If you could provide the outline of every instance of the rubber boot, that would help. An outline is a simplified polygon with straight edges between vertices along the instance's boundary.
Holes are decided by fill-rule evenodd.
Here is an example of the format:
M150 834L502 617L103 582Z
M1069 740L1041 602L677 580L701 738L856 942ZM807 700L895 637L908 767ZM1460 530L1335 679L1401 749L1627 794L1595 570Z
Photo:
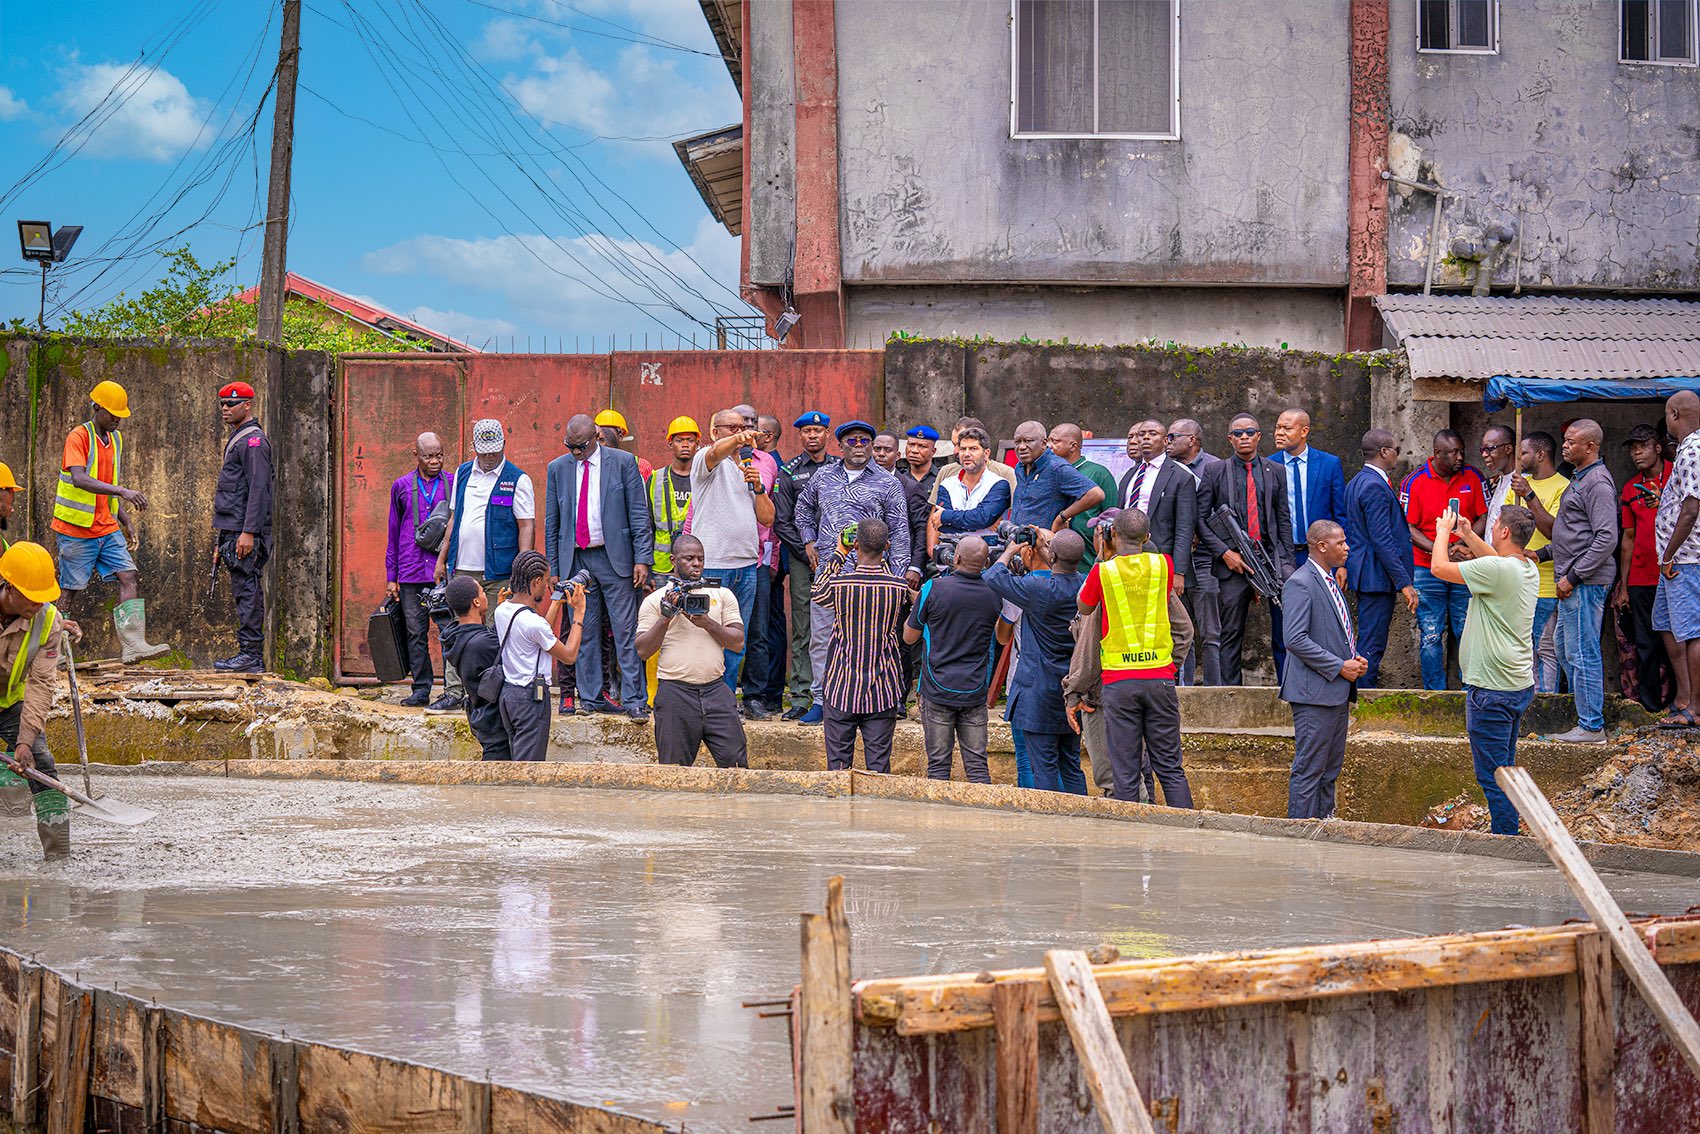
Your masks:
M45 859L50 860L69 857L71 848L69 800L61 791L48 790L35 794L34 802L38 831Z
M172 647L167 644L150 644L146 640L145 600L138 598L117 605L113 611L113 623L121 645L121 659L127 664L169 653Z
M6 767L0 765L0 811L9 817L16 818L26 816L30 813L30 793L28 783L24 778Z

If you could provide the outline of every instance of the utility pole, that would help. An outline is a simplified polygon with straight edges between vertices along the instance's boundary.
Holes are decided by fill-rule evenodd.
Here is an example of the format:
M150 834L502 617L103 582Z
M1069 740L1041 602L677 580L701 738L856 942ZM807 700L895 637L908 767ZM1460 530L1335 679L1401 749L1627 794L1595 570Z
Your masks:
M257 313L259 341L281 347L286 277L286 254L297 77L299 60L300 0L284 0L284 13L277 76L268 196Z

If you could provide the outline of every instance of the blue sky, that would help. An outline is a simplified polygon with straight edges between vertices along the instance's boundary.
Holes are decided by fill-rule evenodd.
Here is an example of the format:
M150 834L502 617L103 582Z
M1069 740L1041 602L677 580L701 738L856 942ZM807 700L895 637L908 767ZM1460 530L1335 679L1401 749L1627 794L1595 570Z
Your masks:
M738 96L694 0L304 0L289 266L299 273L480 345L509 341L605 347L608 336L701 336L716 312L747 314L737 297L738 242L709 216L667 140L737 122ZM161 260L148 246L188 243L204 264L237 256L236 281L257 280L272 111L260 98L277 59L280 0L160 0L156 3L0 0L0 183L8 249L17 218L83 224L85 231L49 293L49 326L56 307L86 307L147 286L160 276ZM14 252L0 254L0 322L36 316L38 277ZM53 146L118 82L133 97L56 154ZM22 187L18 181L50 155L50 167Z

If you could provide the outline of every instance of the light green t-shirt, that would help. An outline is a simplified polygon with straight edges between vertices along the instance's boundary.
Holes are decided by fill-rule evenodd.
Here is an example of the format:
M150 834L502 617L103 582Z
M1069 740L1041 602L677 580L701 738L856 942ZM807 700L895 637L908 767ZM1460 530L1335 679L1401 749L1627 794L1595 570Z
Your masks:
M1537 567L1522 557L1493 556L1464 561L1458 565L1471 596L1459 652L1462 681L1467 685L1502 691L1519 691L1533 686L1532 629L1539 582Z

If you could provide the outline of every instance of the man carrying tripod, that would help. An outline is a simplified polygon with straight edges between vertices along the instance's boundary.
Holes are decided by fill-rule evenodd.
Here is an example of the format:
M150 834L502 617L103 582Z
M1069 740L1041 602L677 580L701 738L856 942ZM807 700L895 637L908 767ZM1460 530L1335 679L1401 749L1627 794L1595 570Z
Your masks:
M705 554L702 542L692 535L680 534L671 542L672 577L644 599L638 614L636 646L641 659L658 658L653 724L660 763L693 766L704 742L718 767L748 767L746 738L732 688L724 682L726 655L742 651L746 632L737 598L729 588L703 581Z

